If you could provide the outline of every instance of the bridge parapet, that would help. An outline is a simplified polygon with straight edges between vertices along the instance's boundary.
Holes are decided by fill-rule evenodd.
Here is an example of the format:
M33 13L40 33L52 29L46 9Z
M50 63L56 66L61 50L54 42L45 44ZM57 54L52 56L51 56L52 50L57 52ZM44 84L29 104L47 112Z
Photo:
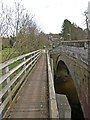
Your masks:
M60 45L55 48L50 50L50 54L52 59L53 57L54 65L54 69L55 77L59 77L58 78L62 75L63 77L66 76L70 75L72 79L74 82L75 87L77 91L77 92L80 102L84 115L85 118L88 118L88 94L89 96L88 91L88 84L90 77L90 61L89 57L90 41L86 40L87 41L64 41L59 44ZM60 63L61 61L61 65Z
M58 54L57 53L61 54L60 53L62 52L67 54L68 55L81 61L88 65L89 63L90 65L90 60L88 58L88 51L90 43L90 41L86 40L81 40L77 41L62 41L59 45L59 46L51 50L50 51L50 52Z
M57 118L55 119L59 118L59 115L56 101L56 97L54 88L53 77L51 68L50 63L50 58L47 50L47 60L48 70L48 74L49 88L49 106L50 118Z

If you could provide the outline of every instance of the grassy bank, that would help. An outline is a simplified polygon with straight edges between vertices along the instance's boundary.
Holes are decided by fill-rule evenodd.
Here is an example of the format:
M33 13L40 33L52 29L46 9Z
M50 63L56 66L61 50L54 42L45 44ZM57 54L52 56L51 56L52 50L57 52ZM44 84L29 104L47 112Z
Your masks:
M17 50L13 48L4 48L2 51L2 62L3 62L16 57L20 55L19 54L18 50Z
M1 54L2 58L2 62L12 59L19 56L19 52L13 48L4 48L2 51L2 56ZM8 66L10 71L12 69L22 62L22 60L19 60L13 63ZM16 71L10 76L10 81L20 70L20 69ZM1 90L5 85L4 81L1 85L0 83L0 92ZM0 71L0 78L2 75L2 71Z

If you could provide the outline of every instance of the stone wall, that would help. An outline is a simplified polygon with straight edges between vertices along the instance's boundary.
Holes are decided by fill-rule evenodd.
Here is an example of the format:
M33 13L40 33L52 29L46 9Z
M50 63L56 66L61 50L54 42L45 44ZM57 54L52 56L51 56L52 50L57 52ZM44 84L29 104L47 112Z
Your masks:
M88 47L90 43L90 41L89 41L85 40L87 41L67 41L61 42L59 46L51 50L52 53L60 54L61 52L65 53L70 56L83 62L88 65L89 63L90 65L90 60L88 58Z
M89 66L88 68L90 62L87 61L89 61L88 58L88 44L90 44L90 41L81 41L83 42L79 41L81 42L62 42L58 47L51 50L50 49L50 54L53 59L54 63L54 71L57 72L58 63L61 61L63 61L67 67L74 82L78 95L81 105L85 118L89 117L88 116L88 82L90 75L90 71ZM57 74L56 72L55 74Z

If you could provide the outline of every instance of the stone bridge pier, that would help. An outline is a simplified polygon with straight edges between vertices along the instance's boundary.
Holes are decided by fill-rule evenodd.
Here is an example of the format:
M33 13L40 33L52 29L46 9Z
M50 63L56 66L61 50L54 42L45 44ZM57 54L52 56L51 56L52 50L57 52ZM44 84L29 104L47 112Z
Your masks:
M58 93L60 92L59 89L61 81L67 81L71 79L73 80L74 85L77 92L77 95L75 99L77 99L79 98L80 103L84 116L84 118L88 118L88 82L90 75L89 63L90 63L88 59L88 45L90 42L90 41L72 41L74 42L69 41L67 42L61 42L61 44L57 47L51 50L50 51L50 55L52 59L53 57L54 70L55 80L55 84L56 92ZM63 91L62 92L63 94Z

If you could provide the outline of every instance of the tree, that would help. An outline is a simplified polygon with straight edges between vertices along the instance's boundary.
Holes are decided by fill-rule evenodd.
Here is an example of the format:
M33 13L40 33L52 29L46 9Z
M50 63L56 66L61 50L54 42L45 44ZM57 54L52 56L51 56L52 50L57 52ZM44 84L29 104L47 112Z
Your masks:
M8 37L9 38L10 48L9 52L6 57L7 57L6 60L10 59L11 55L13 55L14 54L17 49L19 53L19 55L38 49L41 48L43 48L44 45L48 44L48 39L46 35L42 32L40 32L39 27L38 28L33 18L35 17L28 13L28 11L22 6L24 5L20 4L22 3L15 0L15 8L3 8L3 2L2 5L2 13L0 14L1 16L0 20L2 24L0 24L0 32L2 37L6 37L6 38ZM14 51L12 51L11 47L14 48Z
M65 40L69 40L71 35L71 22L69 20L65 19L63 23L62 30L62 36L64 39Z
M79 40L86 39L86 35L84 30L83 32L83 29L79 27L74 23L71 23L69 20L65 19L62 27L62 36L64 39L65 40Z
M86 10L84 13L85 19L85 23L88 31L88 15L87 17L88 12Z

